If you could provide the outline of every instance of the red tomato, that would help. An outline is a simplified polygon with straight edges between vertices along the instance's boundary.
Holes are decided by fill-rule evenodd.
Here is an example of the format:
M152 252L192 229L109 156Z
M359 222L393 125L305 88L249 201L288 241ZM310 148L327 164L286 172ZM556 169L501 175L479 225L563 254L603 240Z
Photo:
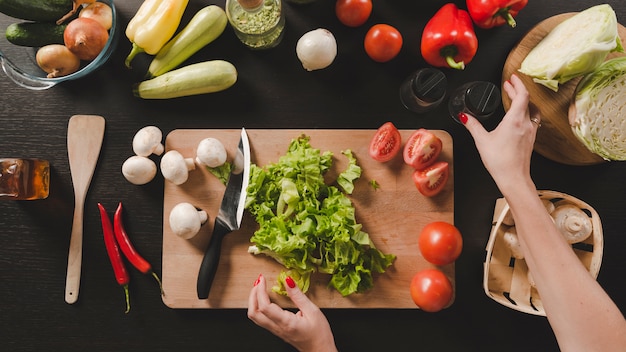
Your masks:
M368 19L372 11L372 0L337 0L335 8L336 15L340 22L345 25L351 27L357 27L363 25Z
M453 293L452 285L450 281L443 272L437 269L426 269L417 273L413 278L410 285L410 291L412 299L419 308L427 312L437 312L449 305L452 299Z
M443 190L449 177L449 164L443 161L439 161L434 164L424 169L414 171L413 176L413 180L418 191L423 195L427 197L433 197Z
M423 257L428 261L436 265L445 265L453 262L458 258L461 253L463 245L463 240L460 231L453 225L447 222L441 221L436 221L428 224L422 229L418 239L418 245Z
M442 150L442 141L434 133L422 128L415 131L409 138L403 150L403 156L405 163L419 170L431 165L435 162Z
M397 128L390 122L385 122L377 131L371 141L369 148L369 154L375 161L384 162L391 160L399 151L401 147L401 135Z
M396 57L399 53L402 47L403 41L402 36L396 28L386 24L376 24L370 28L365 37L364 43L365 51L371 59L377 62L386 62Z

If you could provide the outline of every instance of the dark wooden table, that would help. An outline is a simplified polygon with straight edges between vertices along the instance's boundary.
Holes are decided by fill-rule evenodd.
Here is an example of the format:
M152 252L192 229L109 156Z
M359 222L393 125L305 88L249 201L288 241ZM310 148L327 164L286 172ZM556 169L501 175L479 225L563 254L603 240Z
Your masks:
M374 13L365 26L354 28L343 27L334 16L334 1L320 0L310 5L298 6L286 3L287 27L282 45L270 51L250 51L240 44L229 27L219 39L194 57L194 61L221 57L232 62L239 70L239 80L233 88L216 94L162 101L144 101L132 96L131 86L143 76L139 69L128 73L122 62L131 45L123 38L109 63L90 77L38 92L21 89L4 76L0 77L0 156L35 157L49 159L52 165L52 187L49 199L30 202L0 202L0 325L3 351L62 351L205 351L292 350L289 346L247 319L245 310L175 310L165 307L153 281L131 269L131 312L124 315L122 290L115 283L102 241L97 201L113 210L120 200L125 204L127 225L140 252L153 263L158 273L161 267L163 208L163 181L160 176L145 187L127 183L119 171L124 160L132 154L131 141L135 131L146 125L156 125L166 133L178 128L264 128L375 129L388 120L407 130L422 127L447 130L453 137L455 168L455 222L464 235L465 248L456 265L456 301L452 307L434 315L417 310L325 310L334 330L339 349L349 351L443 350L448 351L553 351L558 349L547 319L511 310L486 297L482 287L482 273L494 202L501 195L483 166L468 132L449 118L444 106L422 116L405 111L398 98L399 83L414 70L426 66L419 52L420 35L426 22L443 1L374 1ZM591 204L601 216L605 239L604 258L598 280L622 309L626 309L625 211L626 207L626 164L616 162L584 167L563 165L535 154L532 161L532 173L538 188L566 192ZM83 268L79 301L71 306L64 302L65 273L73 207L73 194L66 150L67 119L74 114L96 114L106 117L106 133L101 155L86 202ZM518 17L518 27L477 30L480 51L464 71L446 70L451 89L470 80L487 80L499 84L505 57L518 40L539 21L559 13L582 10L596 3L582 0L531 1ZM295 56L295 42L304 32L320 27L328 28L335 34L339 47L337 60L326 70L306 73ZM364 53L362 39L370 25L386 22L397 27L405 37L401 55L385 65L371 61ZM140 1L117 1L123 28L140 5ZM609 0L621 20L626 22L626 2ZM191 1L189 8L193 10L212 3L208 1Z

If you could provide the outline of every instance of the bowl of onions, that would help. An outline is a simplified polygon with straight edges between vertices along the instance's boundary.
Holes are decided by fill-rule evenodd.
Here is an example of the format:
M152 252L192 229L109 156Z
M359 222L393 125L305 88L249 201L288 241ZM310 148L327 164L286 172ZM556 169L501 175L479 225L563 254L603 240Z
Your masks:
M116 47L121 32L118 27L116 10L112 0L74 0L70 11L55 22L36 22L32 20L13 17L0 12L0 25L6 30L6 34L0 38L0 63L4 72L13 82L22 87L34 90L45 90L65 81L74 80L84 77L98 69L107 62ZM38 39L35 34L42 30L27 26L41 25L47 32ZM54 27L54 34L48 29Z

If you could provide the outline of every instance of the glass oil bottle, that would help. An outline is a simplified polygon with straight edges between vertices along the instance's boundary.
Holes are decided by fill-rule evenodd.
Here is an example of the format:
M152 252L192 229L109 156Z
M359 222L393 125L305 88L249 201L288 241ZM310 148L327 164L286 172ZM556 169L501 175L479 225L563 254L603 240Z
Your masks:
M0 158L0 200L31 200L48 198L49 193L50 167L48 160L36 159L6 158Z

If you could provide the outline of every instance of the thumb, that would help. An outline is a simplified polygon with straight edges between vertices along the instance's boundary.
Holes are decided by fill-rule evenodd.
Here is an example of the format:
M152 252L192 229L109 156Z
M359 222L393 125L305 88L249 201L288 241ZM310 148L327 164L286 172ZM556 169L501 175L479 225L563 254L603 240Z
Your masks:
M285 284L287 293L290 298L295 305L299 309L304 313L307 313L318 308L301 290L291 276L287 276L285 279Z
M474 139L476 141L482 138L482 135L486 134L487 132L482 125L476 118L469 114L465 113L459 113L459 119L470 133Z

